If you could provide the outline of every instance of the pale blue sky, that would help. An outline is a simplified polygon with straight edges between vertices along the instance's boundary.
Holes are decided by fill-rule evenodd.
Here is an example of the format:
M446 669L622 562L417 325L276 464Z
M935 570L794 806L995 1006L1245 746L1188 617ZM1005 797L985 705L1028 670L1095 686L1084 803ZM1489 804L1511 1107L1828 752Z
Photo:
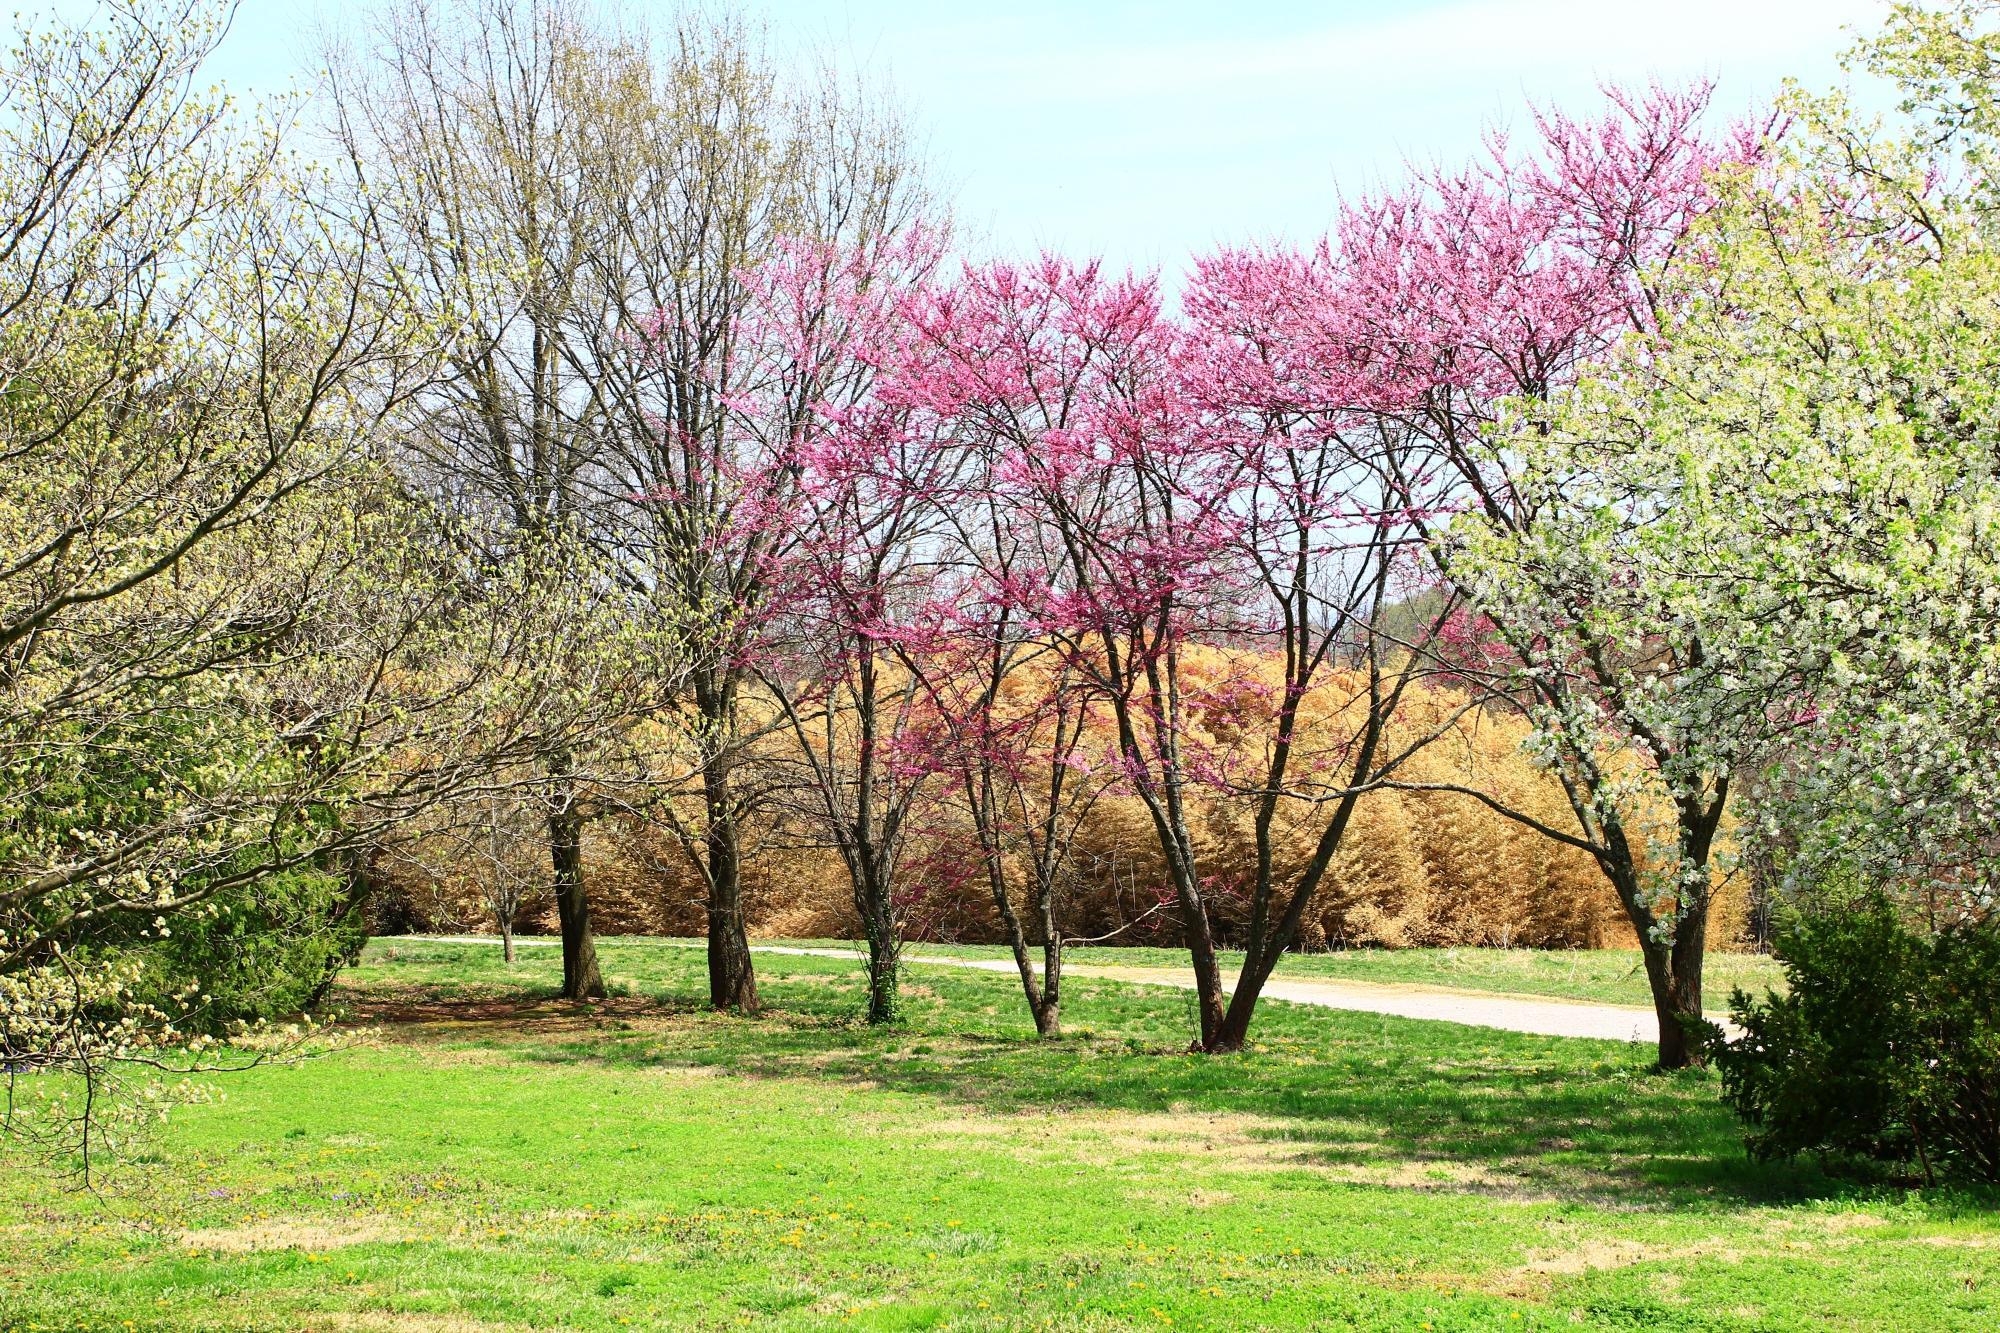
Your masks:
M1837 54L1878 21L1884 0L1357 0L1178 3L1095 0L953 3L949 0L772 0L738 7L765 16L780 47L825 46L893 83L977 247L1012 253L1043 247L1101 255L1115 264L1179 269L1190 254L1219 243L1322 234L1341 191L1354 194L1399 175L1407 159L1458 161L1476 150L1484 124L1524 125L1529 102L1587 111L1600 80L1715 78L1720 106L1733 111L1768 99L1788 73L1818 86L1838 80ZM337 22L367 8L325 0L245 0L216 72L237 87L272 88L307 72L305 32L319 15ZM659 0L626 0L628 15L670 12Z

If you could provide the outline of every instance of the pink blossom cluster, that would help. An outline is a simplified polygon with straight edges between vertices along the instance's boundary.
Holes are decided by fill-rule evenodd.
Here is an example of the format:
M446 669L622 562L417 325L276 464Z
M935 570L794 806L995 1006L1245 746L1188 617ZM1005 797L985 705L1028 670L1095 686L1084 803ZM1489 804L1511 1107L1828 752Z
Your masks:
M1309 248L1232 248L1198 259L1176 313L1152 276L1118 276L1064 257L948 266L939 236L920 229L865 245L796 242L746 275L747 310L723 359L731 389L699 485L661 488L652 503L708 505L701 541L763 552L756 604L735 608L759 668L829 699L867 669L872 689L900 693L869 741L899 777L996 772L1014 781L1050 762L1114 774L1134 790L1242 781L1204 720L1284 717L1313 677L1296 671L1276 690L1255 671L1194 678L1176 664L1193 644L1250 657L1316 641L1299 627L1355 622L1376 561L1394 577L1394 600L1416 601L1434 574L1421 554L1426 535L1465 507L1506 502L1472 445L1511 400L1543 398L1662 315L1657 277L1711 201L1716 170L1757 156L1766 125L1707 132L1708 89L1613 91L1597 119L1538 115L1531 152L1495 135L1483 160L1459 171L1416 171L1402 189L1349 202L1328 238ZM1425 633L1446 665L1478 670L1499 650L1489 622L1462 609ZM1096 743L1045 753L1051 719L1081 710L1104 720Z

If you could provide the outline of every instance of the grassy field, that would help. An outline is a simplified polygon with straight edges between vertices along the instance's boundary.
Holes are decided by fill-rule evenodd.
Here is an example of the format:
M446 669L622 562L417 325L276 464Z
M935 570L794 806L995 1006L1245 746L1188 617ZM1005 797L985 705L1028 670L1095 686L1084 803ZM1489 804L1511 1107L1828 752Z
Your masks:
M376 944L343 983L342 998L377 1035L325 1058L228 1077L225 1101L178 1111L139 1169L101 1199L64 1192L29 1172L0 1166L0 1327L11 1329L1021 1328L1746 1329L1989 1329L2000 1325L2000 1220L1990 1199L1829 1178L1813 1166L1748 1164L1708 1078L1648 1074L1643 1049L1271 1004L1243 1056L1189 1057L1184 993L1080 980L1069 996L1070 1040L1035 1044L1011 977L943 968L912 973L907 1023L887 1032L861 1027L857 969L838 959L759 957L769 1015L752 1021L700 1012L701 954L653 942L612 940L603 949L619 995L593 1007L548 1002L556 951L530 948L510 972L490 945Z
M1283 956L1276 973L1278 977L1446 987L1650 1007L1651 998L1637 949L1567 950L1445 948L1388 950L1368 949ZM1712 953L1705 962L1706 1007L1719 1012L1726 1009L1732 989L1739 986L1755 994L1784 985L1780 965L1766 954ZM1065 954L1069 962L1088 965L1188 967L1185 949L1140 947L1079 947ZM1012 954L1002 946L925 944L908 948L913 955L1008 959ZM1232 980L1241 967L1241 952L1221 952L1225 981ZM833 947L857 947L846 941L786 941Z

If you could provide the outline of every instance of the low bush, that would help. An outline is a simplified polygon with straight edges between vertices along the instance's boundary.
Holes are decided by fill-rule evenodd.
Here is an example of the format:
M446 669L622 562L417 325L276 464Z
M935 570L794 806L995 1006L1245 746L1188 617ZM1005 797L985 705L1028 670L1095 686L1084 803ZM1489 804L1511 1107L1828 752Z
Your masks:
M2000 925L1991 920L1965 922L1934 931L1914 929L1885 897L1872 896L1846 911L1805 916L1780 931L1776 948L1789 980L1789 993L1755 999L1738 989L1731 1007L1742 1037L1714 1045L1725 1099L1750 1127L1746 1145L1760 1159L1806 1153L1918 1166L1930 1183L1942 1177L2000 1183Z
M135 945L146 966L139 999L176 1013L182 1030L221 1034L240 1022L283 1019L318 1006L338 972L357 958L366 939L365 920L344 877L309 865L265 877L173 918L171 935Z

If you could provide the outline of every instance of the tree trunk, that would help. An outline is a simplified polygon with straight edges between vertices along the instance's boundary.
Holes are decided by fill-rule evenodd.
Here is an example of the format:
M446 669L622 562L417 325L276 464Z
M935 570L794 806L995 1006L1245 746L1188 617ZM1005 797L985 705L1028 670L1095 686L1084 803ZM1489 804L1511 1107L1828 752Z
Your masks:
M1251 931L1238 981L1215 1032L1202 1047L1208 1054L1241 1051L1263 989L1281 957L1297 935L1301 923L1343 839L1359 799L1357 789L1343 798L1322 833L1315 850L1277 923L1267 926L1267 916L1273 895L1270 831L1274 803L1258 822L1259 870ZM1384 726L1380 709L1371 709L1369 727L1352 779L1357 788L1368 771ZM1282 778L1282 768L1273 771L1272 786Z
M1603 844L1595 853L1601 870L1611 882L1634 929L1646 971L1658 1028L1657 1068L1663 1071L1682 1070L1702 1060L1700 1045L1690 1038L1683 1023L1684 1016L1700 1019L1703 964L1709 888L1707 876L1708 853L1723 804L1719 795L1711 809L1695 818L1683 810L1681 848L1700 873L1681 890L1692 896L1689 902L1677 904L1671 943L1655 937L1662 924L1644 892L1641 873L1620 822L1605 820Z
M1184 944L1189 950L1196 983L1199 1035L1190 1050L1209 1051L1223 1024L1224 1001L1212 927L1201 888L1193 844L1179 792L1177 773L1170 765L1163 798L1146 799L1163 852L1167 853L1168 870L1182 915ZM1126 754L1136 753L1136 743L1127 743Z
M1010 929L1010 945L1038 1037L1045 1040L1057 1040L1061 1037L1059 989L1062 963L1062 937L1045 924L1042 973L1037 977L1019 921L1008 906L1006 921Z
M1659 1025L1658 1066L1661 1070L1678 1070L1703 1063L1706 1055L1698 1039L1691 1037L1687 1026L1703 1020L1702 999L1707 917L1710 904L1709 856L1728 792L1725 780L1710 801L1683 800L1680 815L1680 849L1685 863L1693 868L1682 880L1671 943L1656 942L1649 927L1651 912L1643 924L1635 912Z
M1061 1036L1060 1001L1060 982L1062 962L1062 941L1060 936L1052 932L1044 942L1044 967L1040 998L1034 1009L1038 1036L1045 1040L1059 1040Z
M703 773L706 806L705 848L709 888L707 907L707 952L711 1007L751 1014L760 1008L743 909L740 846L726 755L708 764Z
M1703 1018L1703 983L1707 906L1706 898L1683 915L1678 923L1668 961L1671 1002L1675 1019L1672 1043L1663 1027L1660 1047L1660 1064L1663 1069L1678 1069L1705 1062L1705 1053L1698 1042L1689 1039L1683 1024Z
M900 818L892 800L878 813L876 780L878 709L881 705L877 690L877 643L864 637L856 668L855 700L858 726L853 820L849 828L847 862L854 884L856 904L869 944L869 1024L889 1024L900 1019L898 964L899 946L892 895L895 852ZM907 688L915 690L913 678Z
M1209 1051L1223 1024L1224 1002L1212 928L1201 891L1185 819L1177 798L1170 796L1169 801L1147 800L1163 852L1167 853L1167 867L1182 916L1183 942L1189 953L1196 984L1198 1036L1190 1051Z
M1662 1070L1676 1070L1688 1067L1692 1061L1688 1043L1679 1018L1680 1008L1675 992L1671 947L1642 934L1641 948L1658 1026L1657 1067Z
M515 963L515 947L513 922L511 917L503 917L499 923L503 947L503 962L510 967Z
M1199 898L1190 899L1183 896L1184 911L1191 905L1201 915L1187 930L1186 937L1196 981L1200 1039L1190 1049L1213 1052L1223 1027L1225 1014L1219 966L1208 921Z
M857 855L852 864L858 868L855 905L862 922L869 950L868 970L869 994L867 1020L871 1025L892 1024L900 1019L899 975L899 948L886 872L872 855Z
M991 895L1006 930L1009 945L1037 1033L1042 1039L1053 1040L1060 1036L1058 991L1062 941L1054 923L1052 891L1045 866L1037 870L1037 912L1043 936L1044 972L1038 980L1030 955L1027 934L1011 900L992 816L994 804L989 777L984 788L968 784L968 797L981 842Z
M1702 1062L1700 1044L1690 1039L1684 1021L1702 1018L1702 984L1707 906L1705 902L1679 919L1671 945L1653 938L1651 916L1635 904L1628 904L1628 912L1633 916L1658 1026L1657 1067L1664 1071L1684 1069Z
M711 1007L748 1014L760 1009L742 899L741 848L733 773L736 762L736 693L734 671L707 667L694 676L693 687L702 723L702 777L705 813L702 855L707 879L707 955Z
M899 1017L898 959L895 944L886 929L872 921L868 926L869 968L869 998L867 1020L872 1026L894 1023Z
M562 996L569 999L603 998L607 993L600 971L583 880L581 853L582 819L576 808L573 790L563 783L553 792L549 807L548 830L562 943L564 974Z
M1223 1001L1218 962L1179 786L1181 779L1177 750L1170 740L1159 747L1160 778L1156 788L1150 780L1133 784L1147 811L1182 915L1183 944L1189 951L1196 984L1199 1035L1189 1050L1206 1051L1222 1025ZM1170 652L1164 655L1164 682L1160 661L1149 661L1144 672L1151 700L1167 700L1166 711L1170 723L1154 722L1154 735L1171 737L1171 720L1178 717L1178 663ZM1148 773L1147 748L1140 742L1132 701L1117 689L1108 697L1117 723L1120 750L1137 774ZM1099 630L1107 646L1106 663L1113 678L1119 676L1121 652L1109 633Z
M1255 960L1246 956L1245 967L1231 996L1230 1001L1212 1035L1201 1048L1205 1053L1216 1054L1238 1052L1246 1045L1248 1031L1263 985L1268 978L1270 967L1253 965Z
M1039 1000L1033 1009L1038 1035L1045 1040L1059 1040L1061 1035L1060 990L1063 961L1064 939L1055 921L1053 889L1044 876L1039 903L1043 936L1043 971Z
M711 1006L718 1010L729 1010L748 1015L758 1012L761 1007L741 904L740 878L733 871L728 882L717 882L709 904L707 946Z

